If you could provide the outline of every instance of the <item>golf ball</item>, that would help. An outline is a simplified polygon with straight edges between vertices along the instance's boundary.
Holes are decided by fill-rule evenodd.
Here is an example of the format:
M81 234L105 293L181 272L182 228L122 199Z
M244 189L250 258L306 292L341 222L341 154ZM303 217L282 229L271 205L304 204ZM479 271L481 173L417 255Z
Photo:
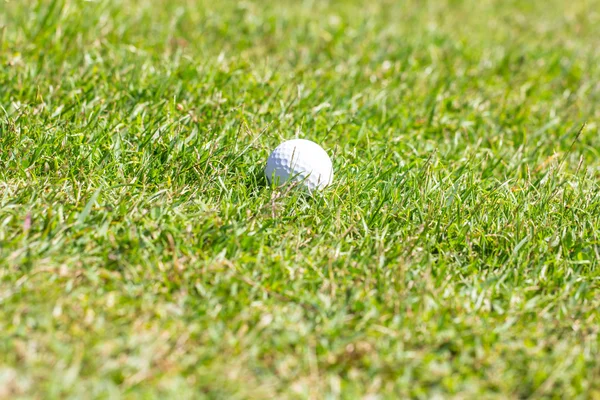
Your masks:
M312 141L303 139L293 139L282 143L274 149L268 158L265 173L267 180L278 185L288 182L297 182L310 191L323 189L331 183L333 179L333 171L331 159L322 147Z

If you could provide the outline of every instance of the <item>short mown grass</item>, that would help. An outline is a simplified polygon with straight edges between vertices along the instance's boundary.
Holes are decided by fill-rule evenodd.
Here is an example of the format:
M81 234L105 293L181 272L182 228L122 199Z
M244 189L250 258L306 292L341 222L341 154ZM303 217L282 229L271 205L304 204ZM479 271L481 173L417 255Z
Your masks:
M600 398L600 1L363 1L50 0L0 1L0 397L13 398L417 398ZM332 156L336 179L332 188L315 195L267 186L262 170L270 150L283 140L297 137L318 141Z

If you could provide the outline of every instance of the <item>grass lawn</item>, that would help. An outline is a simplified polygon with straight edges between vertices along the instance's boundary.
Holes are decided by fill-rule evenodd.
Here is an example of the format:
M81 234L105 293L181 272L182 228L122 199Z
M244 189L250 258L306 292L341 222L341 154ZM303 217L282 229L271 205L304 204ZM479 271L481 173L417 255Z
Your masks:
M304 398L324 399L465 398L600 398L600 1L432 0L280 0L276 1L160 0L0 0L0 398L195 398L226 399ZM262 173L269 151L283 140L298 137L318 142L333 156L335 185L315 196L268 186Z

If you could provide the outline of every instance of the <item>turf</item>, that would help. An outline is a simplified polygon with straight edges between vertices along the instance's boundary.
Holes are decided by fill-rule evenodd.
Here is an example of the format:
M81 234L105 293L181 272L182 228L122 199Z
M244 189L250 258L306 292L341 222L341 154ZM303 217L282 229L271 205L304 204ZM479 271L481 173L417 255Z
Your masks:
M363 1L54 0L4 0L0 10L0 398L324 398L600 398L600 134L600 1L582 1ZM332 155L336 177L333 187L315 196L267 186L262 173L268 152L282 140L296 137L315 140Z

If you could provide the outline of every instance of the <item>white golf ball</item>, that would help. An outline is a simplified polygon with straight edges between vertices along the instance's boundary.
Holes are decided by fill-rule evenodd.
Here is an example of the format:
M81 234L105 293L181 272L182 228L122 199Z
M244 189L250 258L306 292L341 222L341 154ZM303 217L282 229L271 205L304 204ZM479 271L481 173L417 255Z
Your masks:
M265 174L268 181L279 185L289 182L298 182L310 191L323 189L331 183L333 179L333 171L331 159L322 147L312 141L303 139L294 139L282 143L274 149L268 158L265 170Z

